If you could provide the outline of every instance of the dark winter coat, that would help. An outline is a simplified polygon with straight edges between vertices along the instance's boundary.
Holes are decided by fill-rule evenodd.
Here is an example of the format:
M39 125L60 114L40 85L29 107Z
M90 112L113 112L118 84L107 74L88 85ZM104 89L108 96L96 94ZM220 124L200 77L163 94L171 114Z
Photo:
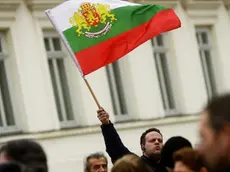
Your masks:
M101 126L102 132L104 138L106 149L106 151L109 155L113 164L115 161L127 154L134 154L126 147L125 147L120 138L120 137L117 132L112 123L109 124ZM147 157L143 156L140 158L151 168L153 172L167 172L166 168L161 165L161 163L154 162L153 160Z

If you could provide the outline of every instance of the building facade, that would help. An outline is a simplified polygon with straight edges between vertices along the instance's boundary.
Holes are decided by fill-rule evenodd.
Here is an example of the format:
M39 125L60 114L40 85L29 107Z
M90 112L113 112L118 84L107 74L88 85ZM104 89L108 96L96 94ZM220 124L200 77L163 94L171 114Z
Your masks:
M89 75L87 77L100 103L109 114L126 146L135 153L140 154L139 137L144 130L151 127L158 127L162 132L166 141L170 136L180 135L189 139L194 145L199 142L198 129L199 112L209 98L218 93L230 91L230 81L228 77L230 70L230 47L230 0L133 0L133 2L140 3L160 4L174 8L181 20L183 26L179 29L165 33L142 45L120 60ZM40 142L46 150L49 159L50 171L62 172L60 171L72 172L83 170L83 159L87 154L97 151L105 151L104 143L96 113L97 107L90 94L79 72L45 14L45 10L53 7L62 2L62 0L0 0L0 136L0 144L12 139L25 138L33 138Z

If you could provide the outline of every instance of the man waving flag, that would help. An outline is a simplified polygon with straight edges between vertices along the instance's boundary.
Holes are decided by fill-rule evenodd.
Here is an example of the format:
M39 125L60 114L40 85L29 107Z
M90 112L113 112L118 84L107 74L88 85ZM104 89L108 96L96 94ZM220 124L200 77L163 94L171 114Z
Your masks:
M173 10L157 5L145 5L137 4L116 0L69 0L52 9L47 10L46 13L56 29L59 33L73 57L82 75L83 76L88 74L119 59L143 43L161 33L175 29L181 26L180 20Z

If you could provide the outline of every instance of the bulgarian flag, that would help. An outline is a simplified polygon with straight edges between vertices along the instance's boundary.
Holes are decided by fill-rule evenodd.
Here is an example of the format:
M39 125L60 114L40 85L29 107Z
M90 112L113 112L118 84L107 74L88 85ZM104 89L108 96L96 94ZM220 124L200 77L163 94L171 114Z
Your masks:
M83 77L84 76L119 59L146 41L164 32L179 28L181 24L180 20L173 9L169 9L159 5L144 5L116 0L68 0L52 9L47 10L46 13L52 23L60 35L76 63Z

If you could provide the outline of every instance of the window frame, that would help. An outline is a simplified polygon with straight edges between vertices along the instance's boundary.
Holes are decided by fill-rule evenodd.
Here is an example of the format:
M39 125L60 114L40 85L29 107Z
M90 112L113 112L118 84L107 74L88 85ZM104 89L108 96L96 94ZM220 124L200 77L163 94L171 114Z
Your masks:
M212 36L211 32L212 28L208 26L196 26L195 29L196 37L198 48L200 61L205 84L206 96L207 94L208 99L212 98L217 92L217 88L215 72L213 61L213 51ZM207 39L207 45L199 42L201 40L197 40L199 39L198 36L199 33L206 33ZM208 62L207 62L206 58L210 58L209 61L211 64L211 66L208 66ZM208 51L209 53L209 57L206 57L205 55L205 51ZM202 39L201 37L200 39ZM200 35L199 36L200 38Z
M9 77L7 73L6 66L6 60L10 59L9 58L9 55L7 49L6 35L5 32L0 32L0 45L2 50L0 53L0 61L4 62L3 63L6 76L6 83L8 87L7 87L9 95L10 102L11 106L12 116L14 120L14 125L8 126L7 123L7 119L5 109L3 102L1 87L1 84L0 87L0 113L1 111L0 115L2 116L2 121L3 125L4 126L0 127L1 134L0 135L4 135L8 134L17 133L20 131L18 126L18 122L16 117L15 115L15 111L13 103L13 99L11 91L9 85Z
M122 68L121 61L117 61L115 62L110 64L106 66L106 73L109 87L109 91L110 93L112 106L116 122L125 121L130 120L131 118L129 112L128 104L127 101L127 97L125 93L125 88L124 79L121 73ZM118 65L119 69L118 71L119 73L121 83L117 84L118 81L117 80L115 76L118 74L114 74L114 65ZM124 107L126 112L127 113L122 113L121 103L119 99L122 99L125 103ZM116 85L122 85L122 90L118 91L118 86ZM123 98L121 97L119 98L119 92L122 94Z
M178 106L175 98L174 89L173 77L171 73L170 75L171 67L168 59L169 53L169 49L166 41L164 40L166 39L168 35L166 33L164 34L158 35L158 36L152 39L151 38L151 43L153 50L153 56L155 64L157 76L160 92L161 97L162 105L164 112L167 116L178 114L177 106ZM166 70L164 69L160 55L160 54L164 54L166 62L167 69ZM160 37L162 37L161 41L162 45L158 45L158 40L156 40ZM173 108L170 108L170 104L172 104ZM167 78L164 77L167 75ZM169 79L168 81L166 80Z
M77 121L74 109L73 107L74 105L72 100L70 84L68 76L67 67L65 61L65 59L69 58L68 55L67 50L66 52L65 47L60 37L54 32L56 31L48 31L44 30L43 33L44 33L43 40L44 46L47 56L47 60L49 71L49 75L50 75L53 93L55 105L57 112L57 117L61 128L72 128L78 126ZM59 60L62 59L65 70L65 76L67 83L64 83L67 85L68 91L68 99L67 104L69 101L71 107L71 111L73 119L74 120L68 120L68 116L67 111L68 105L66 108L64 97L64 93L63 93L61 81L58 66L58 61L56 60ZM54 50L53 42L52 42L51 38L58 38L60 42L60 50ZM55 77L55 81L52 79L50 66L49 63L52 62L54 69ZM48 38L50 47L50 51L46 49L46 46L44 41L47 37ZM57 100L55 99L59 99L58 100L61 105L61 114L59 114L58 106L57 104ZM56 95L54 88L55 87L57 87L58 95ZM61 117L63 120L60 119L60 115L63 117ZM54 81L55 83L56 85L54 86Z

